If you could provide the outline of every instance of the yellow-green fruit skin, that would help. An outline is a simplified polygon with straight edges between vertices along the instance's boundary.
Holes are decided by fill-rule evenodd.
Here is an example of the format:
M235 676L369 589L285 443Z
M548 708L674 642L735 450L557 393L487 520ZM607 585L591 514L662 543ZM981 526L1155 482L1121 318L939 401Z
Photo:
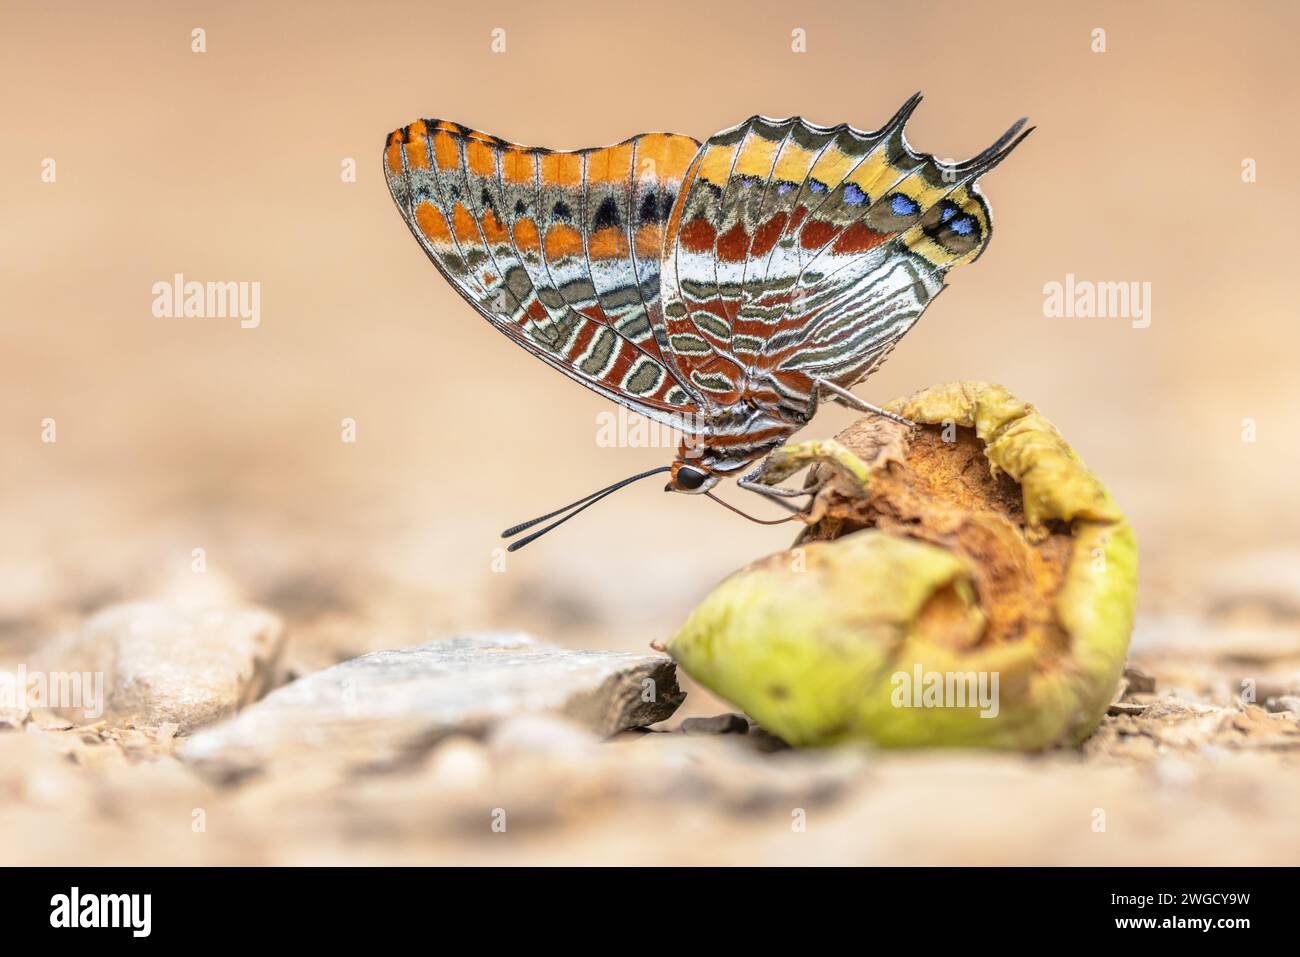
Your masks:
M994 438L989 461L1023 483L1045 520L1068 512L1074 520L1070 562L1054 601L1053 618L1060 631L1032 630L1021 640L988 645L962 637L978 635L983 619L966 559L943 548L876 530L861 531L833 541L807 544L756 563L725 580L696 608L667 648L688 674L793 746L820 746L855 741L886 747L976 747L1029 750L1080 743L1103 717L1123 669L1136 601L1137 547L1133 533L1108 494L1040 415L996 386L960 382L893 405L920 422L954 419ZM919 707L902 675L914 680L917 674L969 675L970 706ZM996 707L982 709L973 698L981 674L988 692L996 674ZM1054 471L1052 489L1034 479L1035 464ZM941 617L926 614L937 601L945 610Z

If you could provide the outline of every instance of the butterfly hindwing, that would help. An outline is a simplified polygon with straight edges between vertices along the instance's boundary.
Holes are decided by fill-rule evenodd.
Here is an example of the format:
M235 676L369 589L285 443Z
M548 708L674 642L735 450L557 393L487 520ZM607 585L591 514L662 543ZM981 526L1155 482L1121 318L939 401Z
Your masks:
M947 269L974 259L988 242L992 221L974 182L1015 147L1019 123L979 157L950 167L909 148L902 129L920 97L912 97L881 130L868 134L848 126L821 128L798 118L775 120L757 116L706 141L685 180L664 253L663 285L665 316L672 340L694 346L693 384L721 403L745 396L797 416L809 412L812 381L820 377L847 388L874 370L940 291Z
M408 226L445 277L493 325L540 358L591 389L658 421L677 424L681 415L696 412L699 406L665 349L658 275L665 221L699 143L689 137L647 133L611 147L565 152L519 146L447 121L420 120L389 135L384 161L391 193Z

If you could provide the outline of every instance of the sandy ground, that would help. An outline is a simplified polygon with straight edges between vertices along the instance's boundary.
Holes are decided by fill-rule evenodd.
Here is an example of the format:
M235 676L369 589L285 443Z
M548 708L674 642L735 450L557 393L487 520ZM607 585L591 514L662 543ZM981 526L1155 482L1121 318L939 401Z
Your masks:
M1293 602L1300 552L1274 552L1224 566L1170 605L1179 611L1149 612L1135 634L1127 693L1081 752L1026 756L975 753L769 752L754 735L623 734L605 742L577 742L547 726L525 731L522 748L505 733L485 740L454 735L407 765L341 772L322 758L232 782L206 779L178 759L174 729L75 727L42 711L0 735L0 759L7 768L0 811L0 843L6 864L77 863L847 863L1252 864L1300 862L1300 828L1294 810L1300 775L1300 611ZM256 596L282 610L289 624L288 668L301 674L368 648L408 644L424 635L395 619L428 606L415 595L340 578L334 587L289 585ZM577 606L537 607L536 592L525 590L500 616L579 643L605 647L598 615L581 627ZM661 730L675 729L684 717L726 709L687 680L688 703ZM39 642L48 623L10 630L8 650ZM84 606L106 597L94 594L66 612L69 626ZM482 622L497 619L482 608L460 613ZM225 597L255 597L226 582ZM338 600L358 587L373 597Z

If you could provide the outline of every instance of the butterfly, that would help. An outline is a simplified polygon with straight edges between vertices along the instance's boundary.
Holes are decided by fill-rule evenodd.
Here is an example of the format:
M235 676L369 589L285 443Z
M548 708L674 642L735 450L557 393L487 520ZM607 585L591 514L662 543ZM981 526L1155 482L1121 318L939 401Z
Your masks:
M991 213L975 182L1005 158L1028 134L1023 118L987 149L967 161L948 165L909 147L903 128L921 99L917 93L877 132L756 116L700 142L679 134L644 133L611 146L570 151L521 146L446 120L418 120L388 135L383 162L391 195L412 233L447 281L497 329L549 366L622 406L682 433L673 463L629 478L503 533L507 538L560 514L565 517L511 546L518 548L632 481L669 471L668 491L706 495L724 477L777 500L803 493L763 483L763 460L809 422L824 399L895 418L848 391L876 370L942 289L947 270L978 258L991 235Z

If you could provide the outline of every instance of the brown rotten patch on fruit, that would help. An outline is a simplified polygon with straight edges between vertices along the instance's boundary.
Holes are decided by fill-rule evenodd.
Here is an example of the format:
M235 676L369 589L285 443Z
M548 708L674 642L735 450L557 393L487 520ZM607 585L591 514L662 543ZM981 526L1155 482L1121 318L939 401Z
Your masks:
M810 508L810 523L795 544L833 540L862 529L875 529L936 545L968 560L985 623L977 636L947 632L947 637L964 645L1021 640L1029 629L1041 630L1061 649L1068 640L1052 614L1051 601L1060 588L1073 549L1069 526L1056 520L1031 529L1026 522L1020 486L1006 473L992 468L974 428L952 424L924 425L915 430L879 416L866 416L836 436L835 440L869 466L869 482L845 481L843 473L825 464L813 467L806 487L821 487Z

